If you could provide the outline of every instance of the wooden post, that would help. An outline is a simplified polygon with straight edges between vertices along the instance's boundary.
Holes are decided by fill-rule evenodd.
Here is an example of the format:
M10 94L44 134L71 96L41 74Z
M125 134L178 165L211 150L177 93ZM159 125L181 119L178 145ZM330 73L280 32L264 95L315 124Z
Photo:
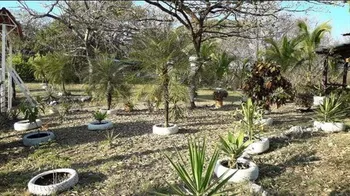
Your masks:
M343 78L342 85L343 89L345 89L347 85L347 77L348 67L349 63L347 62L345 62L343 72Z
M322 71L323 77L322 81L324 93L326 94L327 85L328 81L327 74L328 76L328 55L327 55L324 61L323 68L323 73Z

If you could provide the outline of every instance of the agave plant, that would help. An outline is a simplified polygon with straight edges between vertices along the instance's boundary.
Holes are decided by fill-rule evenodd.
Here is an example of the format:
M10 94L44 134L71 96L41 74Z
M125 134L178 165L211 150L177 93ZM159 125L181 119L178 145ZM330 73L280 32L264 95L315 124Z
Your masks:
M220 191L220 190L234 174L231 175L224 179L224 175L216 180L212 181L211 177L212 178L215 166L219 156L219 152L217 148L212 155L207 165L205 164L206 156L206 144L205 139L202 142L194 140L188 140L188 147L191 172L188 171L184 162L184 159L179 152L177 152L181 162L175 163L170 157L166 155L166 157L170 162L176 171L181 180L184 187L168 184L171 189L171 195L189 195L204 196L219 195L229 190ZM154 193L157 195L169 195L169 193L165 194L161 193Z
M331 96L325 98L323 104L322 103L316 111L317 113L317 119L321 121L328 122L336 122L345 117L347 114L346 112L348 108L344 107L344 105L341 98L333 93L329 95Z
M95 119L96 120L100 123L98 124L101 124L103 120L107 117L107 112L101 113L103 112L96 111L98 112L93 113L93 115Z
M243 155L244 150L253 142L251 141L244 141L244 132L242 131L241 130L237 136L235 136L230 132L228 132L228 134L227 139L224 139L224 138L220 136L220 143L219 148L220 148L222 152L230 158L228 162L229 168L238 168L237 161L238 158Z

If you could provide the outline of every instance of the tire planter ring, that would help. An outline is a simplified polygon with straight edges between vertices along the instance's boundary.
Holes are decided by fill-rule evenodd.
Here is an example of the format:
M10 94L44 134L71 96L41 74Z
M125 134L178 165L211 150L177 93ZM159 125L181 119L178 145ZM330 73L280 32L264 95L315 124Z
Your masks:
M324 96L313 96L313 106L319 107L318 106L322 104L323 104L323 102L325 98Z
M247 147L246 152L249 154L260 154L268 150L269 148L269 139L267 138L261 138L257 140L252 143Z
M323 131L327 133L340 132L345 130L345 125L344 123L334 122L324 122L314 121L314 127L318 128L316 129L321 129Z
M113 123L109 121L102 121L102 124L98 124L97 121L95 121L93 122L88 124L88 130L105 130L109 129L113 127Z
M56 137L55 136L53 132L46 131L48 132L35 132L27 134L23 137L23 144L26 146L33 146L38 145L43 142L47 142L52 140ZM42 137L34 138L30 138L33 136L38 134L47 134L46 136Z
M153 134L162 135L168 135L177 133L179 128L178 127L176 124L169 124L169 127L163 127L162 124L157 124L152 127Z
M38 195L49 195L54 194L58 192L61 192L68 189L72 187L79 181L78 174L74 169L65 168L61 168L61 169L50 170L39 174L32 178L28 183L28 191L33 194ZM35 184L36 181L46 175L52 174L55 173L66 173L70 174L69 178L64 180L64 181L54 184L50 185L41 185Z
M27 120L22 120L15 123L14 124L14 129L17 131L23 131L37 128L41 126L42 126L42 121L40 119L36 119L36 123L32 122L34 123L29 123L29 121Z
M237 161L241 163L247 163L249 164L249 168L245 169L231 169L226 167L221 164L222 161L225 161L225 159L218 160L215 167L214 171L216 175L218 178L225 174L225 178L235 173L228 181L231 182L238 183L246 181L254 181L258 178L259 172L258 166L254 163L248 160L242 158L238 158ZM224 173L228 170L230 170L226 173Z

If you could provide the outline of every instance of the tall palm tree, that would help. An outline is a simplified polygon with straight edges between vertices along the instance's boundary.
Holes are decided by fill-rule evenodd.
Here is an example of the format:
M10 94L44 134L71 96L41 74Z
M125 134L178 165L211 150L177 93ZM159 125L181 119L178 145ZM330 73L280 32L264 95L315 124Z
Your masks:
M311 32L309 28L305 21L299 21L297 25L298 25L300 34L303 38L303 41L301 42L301 46L304 56L304 57L307 62L307 80L310 81L310 77L311 71L316 55L315 51L320 44L322 39L327 32L330 33L331 29L331 26L326 22L319 25L312 31Z
M86 79L91 81L88 88L89 91L96 93L96 96L100 98L106 98L107 104L107 109L110 110L112 102L113 96L123 96L130 93L130 88L127 83L127 78L126 69L129 65L126 64L122 61L116 61L113 55L103 54L99 54L95 60L95 65L91 74Z
M137 39L135 39L133 50L129 56L140 63L142 68L142 72L150 78L147 82L155 88L151 91L159 95L161 94L165 110L164 112L165 116L165 121L164 126L169 127L169 102L174 99L176 93L176 89L184 89L182 88L178 88L179 84L179 79L182 70L187 70L188 58L183 49L186 45L184 37L179 35L180 34L169 29L157 29L157 31L147 30Z
M288 39L286 35L285 35L280 39L282 40L275 40L271 38L266 39L265 42L267 42L271 46L266 49L264 53L267 60L274 61L281 66L281 70L282 72L286 72L286 71L294 68L302 62L301 55L301 51L299 46L300 44L303 40L303 35L297 36L296 38Z

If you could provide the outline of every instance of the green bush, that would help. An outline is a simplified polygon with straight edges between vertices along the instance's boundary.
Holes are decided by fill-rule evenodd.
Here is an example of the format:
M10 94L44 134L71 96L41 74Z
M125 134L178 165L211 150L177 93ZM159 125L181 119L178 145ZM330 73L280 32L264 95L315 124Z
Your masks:
M31 64L23 59L23 58L22 54L18 53L14 55L13 54L12 60L12 64L16 71L24 82L35 82L34 71Z
M292 88L292 84L285 78L281 74L281 67L276 64L267 62L263 62L257 61L253 66L248 77L245 82L245 84L243 87L244 92L250 97L251 97L253 101L258 103L259 106L263 106L266 109L270 109L271 104L275 104L279 107L287 102L287 100L293 99L294 93Z

